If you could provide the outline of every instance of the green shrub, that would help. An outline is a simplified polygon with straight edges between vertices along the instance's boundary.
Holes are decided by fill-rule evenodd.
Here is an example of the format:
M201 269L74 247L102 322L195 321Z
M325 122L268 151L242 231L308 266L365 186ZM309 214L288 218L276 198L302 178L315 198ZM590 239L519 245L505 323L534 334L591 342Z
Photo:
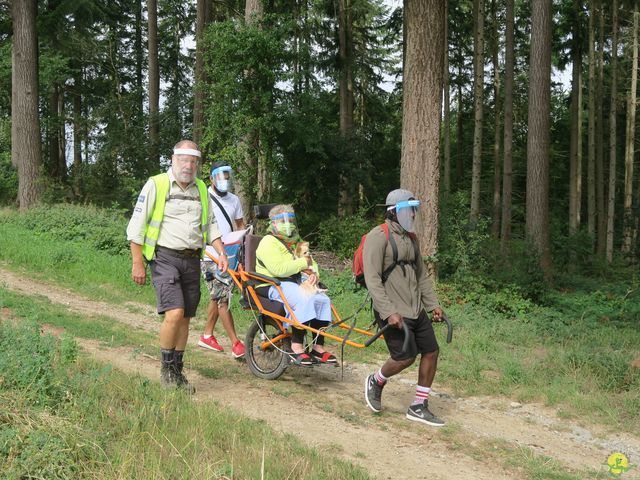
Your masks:
M340 218L333 216L322 222L318 226L318 237L317 244L320 249L331 251L341 258L351 258L359 244L362 236L370 231L373 227L381 222L366 216L366 209L361 209L358 213Z
M44 235L54 239L80 243L87 248L103 251L112 254L120 254L128 251L128 245L125 232L127 220L121 210L113 209L104 209L89 205L58 204L49 206L45 205L39 206L12 218L20 225L32 231L35 236Z

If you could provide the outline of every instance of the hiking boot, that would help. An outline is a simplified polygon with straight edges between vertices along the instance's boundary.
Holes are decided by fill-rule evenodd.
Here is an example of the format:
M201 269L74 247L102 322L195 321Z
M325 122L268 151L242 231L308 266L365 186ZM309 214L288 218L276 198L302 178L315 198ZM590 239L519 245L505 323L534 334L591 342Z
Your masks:
M428 400L426 400L421 404L411 405L408 409L406 414L406 418L410 420L420 422L431 426L438 427L444 426L445 422L433 414L428 408Z
M232 349L232 354L234 358L238 359L244 357L245 353L245 349L244 345L241 341L237 341L233 344Z
M203 348L212 350L220 352L224 351L223 347L219 343L213 335L208 338L201 336L198 342L198 346Z
M195 394L195 387L189 383L186 377L183 373L183 368L184 364L182 360L183 356L183 352L176 352L174 367L175 383L177 388L183 389L186 393L191 394Z
M380 385L375 378L374 374L370 374L365 381L365 389L364 393L366 402L371 410L377 413L381 411L381 396L384 385Z
M175 351L167 349L161 349L161 372L160 379L162 388L172 388L176 386L176 378L174 370Z

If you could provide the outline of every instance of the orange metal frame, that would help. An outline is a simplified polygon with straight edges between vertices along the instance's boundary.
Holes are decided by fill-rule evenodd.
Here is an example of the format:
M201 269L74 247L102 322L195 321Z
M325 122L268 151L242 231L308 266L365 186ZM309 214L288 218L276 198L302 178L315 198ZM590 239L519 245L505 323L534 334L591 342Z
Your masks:
M285 297L280 286L271 281L265 281L264 279L244 270L243 266L240 263L237 270L228 269L227 270L240 291L243 292L243 285L245 285L248 293L259 312L275 320L279 329L281 334L265 342L260 346L265 351L271 344L291 336L283 324L287 323L294 326L339 342L344 342L344 337L313 328L298 321L292 308ZM290 314L290 319L265 309L256 292L254 287L246 284L251 279L259 281L263 284L268 284L272 286L277 290L286 310ZM339 323L338 327L347 330L352 330L349 326L341 323L341 317L332 302L331 307L334 318L331 325ZM372 336L376 333L367 330L355 327L352 331L367 336ZM345 344L357 348L364 348L366 344L357 342L347 339ZM208 257L217 263L217 259L207 252L205 252Z

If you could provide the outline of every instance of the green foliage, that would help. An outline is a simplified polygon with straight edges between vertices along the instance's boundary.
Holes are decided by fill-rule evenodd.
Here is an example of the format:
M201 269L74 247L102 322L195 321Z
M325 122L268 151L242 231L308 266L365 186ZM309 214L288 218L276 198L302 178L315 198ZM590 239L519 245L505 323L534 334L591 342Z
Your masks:
M0 151L0 205L9 205L15 203L17 198L18 182L17 171L11 164L11 153L9 149L6 151ZM10 122L5 120L0 120L0 144L6 145L10 145L9 139Z
M106 252L112 254L122 254L128 250L128 244L124 230L127 221L120 209L101 209L91 205L83 205L60 204L49 206L42 206L34 208L14 219L18 224L32 231L35 236L46 236L50 238L79 243L88 248Z
M341 217L333 216L321 222L317 225L317 245L319 249L331 251L343 259L351 259L360 242L362 236L368 233L373 227L379 223L367 216L367 210L363 208L357 214Z

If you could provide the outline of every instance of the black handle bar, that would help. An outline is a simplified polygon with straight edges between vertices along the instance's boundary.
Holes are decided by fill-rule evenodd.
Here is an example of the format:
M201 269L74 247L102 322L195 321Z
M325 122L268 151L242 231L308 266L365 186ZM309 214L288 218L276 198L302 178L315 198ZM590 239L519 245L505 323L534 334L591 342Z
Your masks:
M446 323L447 327L447 333L446 342L451 344L453 333L453 327L452 323L446 314L443 313L442 320ZM383 328L379 330L370 338L365 342L365 347L369 346L379 338L390 326L388 323ZM409 337L408 333L409 333L407 325L403 322L402 326L404 331L405 336L402 349L402 353L406 352L408 345Z
M369 339L365 342L365 346L368 347L382 335L391 325L387 324L379 330ZM409 330L407 325L403 321L402 325L404 332L404 340L402 348L402 353L406 352L408 347L409 339Z

